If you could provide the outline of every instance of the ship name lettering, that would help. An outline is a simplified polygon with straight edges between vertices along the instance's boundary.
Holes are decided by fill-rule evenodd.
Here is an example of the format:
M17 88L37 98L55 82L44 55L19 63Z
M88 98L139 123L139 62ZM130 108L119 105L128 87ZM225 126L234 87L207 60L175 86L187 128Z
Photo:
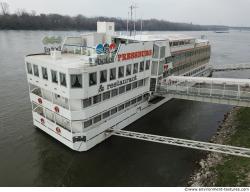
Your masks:
M118 81L114 82L116 83L108 84L107 86L107 90L111 89L124 84L132 82L137 80L137 76L135 76L124 80Z
M118 54L118 61L124 61L132 59L140 58L141 57L152 56L152 50L143 50L145 51L140 51L132 52L128 53Z

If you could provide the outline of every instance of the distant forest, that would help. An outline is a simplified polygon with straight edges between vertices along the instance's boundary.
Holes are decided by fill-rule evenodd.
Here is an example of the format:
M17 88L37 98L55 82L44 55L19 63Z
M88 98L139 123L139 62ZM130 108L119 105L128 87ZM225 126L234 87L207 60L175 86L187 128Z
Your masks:
M68 16L56 14L41 14L37 15L34 11L30 13L23 10L18 10L16 13L10 14L8 10L8 4L4 3L0 3L0 29L21 30L96 30L96 21L110 21L115 22L115 27L117 31L125 31L127 28L127 19L104 17L86 17L82 15L72 16ZM151 19L140 21L136 21L137 30L141 30L141 22L144 31L173 31L175 30L184 31L217 30L226 30L230 29L226 26L204 25L197 25L185 23L176 23L163 20Z

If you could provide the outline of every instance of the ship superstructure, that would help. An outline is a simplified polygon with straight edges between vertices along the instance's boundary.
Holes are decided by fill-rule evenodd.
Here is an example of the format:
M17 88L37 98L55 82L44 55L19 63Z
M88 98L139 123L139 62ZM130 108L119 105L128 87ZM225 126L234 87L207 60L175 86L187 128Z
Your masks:
M106 131L111 128L114 130L122 129L138 119L171 99L171 97L158 94L158 88L169 75L184 76L208 76L212 73L209 63L211 51L211 47L209 41L202 39L197 39L183 35L135 35L129 36L116 34L114 23L110 22L97 22L97 32L86 34L76 37L66 37L62 45L61 49L46 49L44 53L28 55L25 57L25 61L29 86L33 118L34 125L72 149L78 151L86 151L109 137Z

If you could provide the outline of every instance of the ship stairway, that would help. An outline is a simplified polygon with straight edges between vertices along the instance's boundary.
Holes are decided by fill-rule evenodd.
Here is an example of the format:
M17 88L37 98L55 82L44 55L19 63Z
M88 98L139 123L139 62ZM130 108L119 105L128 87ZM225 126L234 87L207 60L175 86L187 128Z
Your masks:
M250 149L247 148L237 147L226 145L217 144L206 142L196 141L192 140L182 139L170 137L155 135L142 133L123 130L117 130L111 129L107 131L107 134L112 135L118 136L135 139L153 142L158 143L165 144L182 147L207 151L220 153L237 156L244 157L250 157Z
M174 76L169 76L168 78L164 79L158 87L156 94L162 96L167 96L172 98L197 101L231 105L237 106L250 107L250 79L219 78L199 77Z
M213 70L213 71L217 72L218 71L228 71L241 70L245 70L250 69L250 63L239 63L237 64L226 64L214 65L212 66Z

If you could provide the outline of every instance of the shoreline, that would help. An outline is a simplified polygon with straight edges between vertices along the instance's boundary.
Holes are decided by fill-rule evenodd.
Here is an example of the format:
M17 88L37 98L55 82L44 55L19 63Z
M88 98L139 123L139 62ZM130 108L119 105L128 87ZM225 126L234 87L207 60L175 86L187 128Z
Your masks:
M224 162L229 155L219 153L211 152L207 152L207 154L199 161L198 166L198 167L190 177L188 184L189 187L215 187L218 179L219 179L218 173L217 172L216 167L224 163ZM224 115L224 119L220 122L218 129L216 133L210 140L210 142L220 144L224 144L224 145L229 142L230 142L231 138L235 133L238 125L237 119L237 115L241 109L241 107L234 107L232 110Z

